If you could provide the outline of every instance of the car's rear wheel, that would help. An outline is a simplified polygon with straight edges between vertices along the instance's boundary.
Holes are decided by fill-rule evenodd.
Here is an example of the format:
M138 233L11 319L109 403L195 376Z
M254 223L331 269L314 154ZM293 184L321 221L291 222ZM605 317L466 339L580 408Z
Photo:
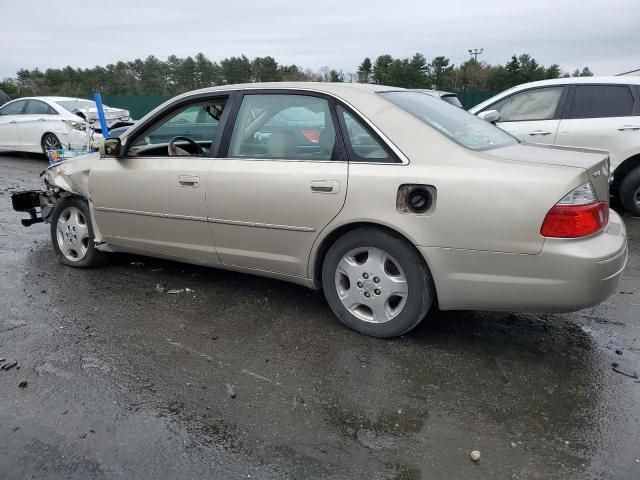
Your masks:
M42 138L41 143L42 149L45 156L49 150L57 150L61 148L61 143L56 135L52 133L46 133Z
M80 268L86 268L103 265L107 258L106 254L95 249L93 229L88 205L84 200L77 198L64 198L58 205L52 214L51 227L52 244L61 263Z
M625 210L629 213L635 216L640 216L640 167L637 167L626 175L621 183L619 191L620 199Z
M338 239L327 252L322 269L323 290L330 306L341 322L358 332L377 337L392 337L404 334L415 327L426 315L434 300L435 292L429 271L423 259L412 245L402 238L377 228L360 228L349 232Z

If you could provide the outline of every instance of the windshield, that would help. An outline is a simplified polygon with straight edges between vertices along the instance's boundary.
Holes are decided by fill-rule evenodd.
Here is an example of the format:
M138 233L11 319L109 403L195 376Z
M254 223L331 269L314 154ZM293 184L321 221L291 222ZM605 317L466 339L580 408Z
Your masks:
M72 100L57 101L56 103L63 107L65 109L71 112L82 109L95 109L97 105L93 101L81 99L74 99Z
M512 145L518 143L515 138L491 124L463 110L437 98L411 91L391 91L378 93L384 98L417 118L459 144L469 149L477 151Z

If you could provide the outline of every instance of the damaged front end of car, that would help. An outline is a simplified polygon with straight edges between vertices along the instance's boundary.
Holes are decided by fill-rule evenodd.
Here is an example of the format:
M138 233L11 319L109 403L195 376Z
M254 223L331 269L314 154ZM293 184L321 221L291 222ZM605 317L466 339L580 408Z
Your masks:
M16 211L29 213L29 218L21 220L22 225L26 227L38 223L44 222L48 223L51 216L61 199L74 196L89 200L88 184L89 172L94 163L99 160L100 156L97 152L78 157L52 165L41 173L45 188L38 190L31 190L12 193L12 207Z

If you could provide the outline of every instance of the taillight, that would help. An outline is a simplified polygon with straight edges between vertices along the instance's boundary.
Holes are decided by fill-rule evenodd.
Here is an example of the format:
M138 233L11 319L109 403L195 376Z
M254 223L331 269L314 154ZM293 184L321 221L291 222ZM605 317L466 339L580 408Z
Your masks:
M609 218L609 208L606 202L602 202L598 200L591 182L587 182L569 193L548 212L541 227L540 234L546 237L567 238L576 238L593 234L601 230L607 225Z

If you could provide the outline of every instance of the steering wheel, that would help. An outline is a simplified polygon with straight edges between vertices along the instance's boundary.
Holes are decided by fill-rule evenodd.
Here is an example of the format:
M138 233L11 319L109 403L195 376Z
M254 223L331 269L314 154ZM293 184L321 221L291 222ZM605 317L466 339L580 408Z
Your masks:
M183 136L176 136L169 141L168 148L168 152L169 156L183 156L196 155L205 156L206 154L203 148L196 142L190 138ZM192 154L174 144L179 140L185 141L196 149L196 153Z

